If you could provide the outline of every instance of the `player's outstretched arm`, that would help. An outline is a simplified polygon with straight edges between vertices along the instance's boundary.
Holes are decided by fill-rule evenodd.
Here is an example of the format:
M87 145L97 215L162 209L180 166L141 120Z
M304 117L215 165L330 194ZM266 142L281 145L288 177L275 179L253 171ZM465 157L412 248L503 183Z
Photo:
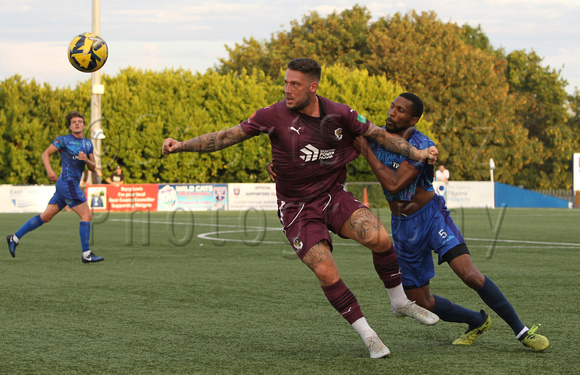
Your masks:
M372 123L371 123L367 131L364 135L367 138L375 141L388 150L405 156L420 162L425 162L426 160L429 164L433 164L437 161L438 150L433 146L427 149L419 150L411 145L402 137L398 135L390 133Z
M252 136L247 135L241 127L242 126L238 125L228 129L202 135L183 142L168 138L164 141L162 148L163 155L167 155L179 152L190 152L209 153L223 149L252 138Z

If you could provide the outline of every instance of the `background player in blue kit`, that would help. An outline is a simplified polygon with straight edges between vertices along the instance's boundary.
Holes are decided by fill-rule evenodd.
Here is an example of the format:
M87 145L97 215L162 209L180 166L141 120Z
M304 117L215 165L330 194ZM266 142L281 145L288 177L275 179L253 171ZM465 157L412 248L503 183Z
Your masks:
M409 299L438 315L443 321L467 323L469 328L462 336L453 342L454 345L470 345L491 326L491 319L483 310L476 312L455 304L444 298L430 293L429 282L434 276L434 268L432 250L439 255L439 264L446 262L467 286L477 291L481 299L509 325L523 345L542 352L550 345L547 338L535 333L537 327L527 328L520 320L513 307L495 284L478 270L473 263L467 247L458 227L454 223L445 205L444 198L434 193L433 184L433 166L426 163L418 162L387 150L375 143L370 144L364 137L356 137L355 146L366 158L382 186L392 213L392 231L402 275L404 289ZM434 145L433 141L414 128L423 113L423 104L420 98L410 93L403 93L395 99L391 105L386 125L386 132L397 134L408 140L410 144L418 149L424 149Z
M15 258L15 249L24 235L48 222L67 205L80 216L79 231L81 242L83 264L103 261L104 257L99 257L92 253L89 246L91 213L86 198L79 185L85 165L94 172L96 168L91 141L83 136L85 125L84 118L79 112L71 111L66 115L66 123L72 134L57 137L51 145L42 153L42 161L46 170L49 180L56 183L56 192L49 202L47 207L43 213L32 218L13 234L6 236L11 256ZM50 156L58 152L61 158L62 170L60 176L55 173L50 164Z

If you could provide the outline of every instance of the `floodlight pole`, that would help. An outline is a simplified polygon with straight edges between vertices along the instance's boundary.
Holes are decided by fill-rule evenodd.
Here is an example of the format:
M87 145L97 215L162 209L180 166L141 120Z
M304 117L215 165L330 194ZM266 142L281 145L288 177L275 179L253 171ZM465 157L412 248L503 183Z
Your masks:
M91 137L93 142L95 163L97 171L95 172L101 171L101 137L94 137L98 130L102 135L101 118L101 96L104 92L104 85L101 84L101 74L99 69L91 74L91 106L90 121ZM92 32L95 34L100 35L100 0L92 0ZM97 183L101 184L101 178L97 172L97 175Z

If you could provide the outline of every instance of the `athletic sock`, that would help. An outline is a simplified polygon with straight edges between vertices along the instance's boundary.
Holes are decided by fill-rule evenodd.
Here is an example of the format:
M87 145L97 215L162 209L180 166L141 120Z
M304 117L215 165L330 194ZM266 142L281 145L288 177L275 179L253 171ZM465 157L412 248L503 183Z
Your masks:
M453 303L446 298L434 295L435 301L433 312L441 319L448 322L467 323L471 327L477 327L483 324L482 318L484 317L482 313L470 310L459 305Z
M90 222L87 222L81 221L79 225L79 233L81 241L81 246L83 253L87 251L90 251L89 241L90 237Z
M372 252L373 258L373 263L376 271L379 277L384 284L389 296L392 308L401 309L409 302L402 286L401 278L401 274L397 259L394 245L392 245L390 249L382 253Z
M387 288L387 290L392 308L397 310L401 309L405 307L409 301L404 291L402 284L400 284L393 288Z
M353 323L351 325L359 334L365 343L366 344L368 338L377 336L376 332L370 327L365 317L362 317L357 320Z
M483 287L477 291L482 300L507 323L512 329L515 335L519 334L525 326L520 320L515 310L511 304L496 285L486 275Z
M351 324L364 317L357 300L353 293L348 288L341 279L329 286L321 286L326 297L333 307Z
M392 245L390 249L382 253L372 252L373 258L373 263L376 271L379 277L384 284L387 289L396 287L401 284L401 275L397 259L394 245Z
M15 234L18 239L20 239L26 234L31 231L36 229L39 227L44 224L40 216L41 215L37 215L28 220Z

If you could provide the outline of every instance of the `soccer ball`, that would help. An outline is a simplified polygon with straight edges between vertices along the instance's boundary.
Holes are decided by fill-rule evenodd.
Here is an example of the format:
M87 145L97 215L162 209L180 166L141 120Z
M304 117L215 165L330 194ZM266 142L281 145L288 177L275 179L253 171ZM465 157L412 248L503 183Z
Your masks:
M68 52L68 58L73 67L82 72L90 73L98 70L103 67L108 57L108 47L105 41L99 36L93 33L87 32L73 38L69 45Z

